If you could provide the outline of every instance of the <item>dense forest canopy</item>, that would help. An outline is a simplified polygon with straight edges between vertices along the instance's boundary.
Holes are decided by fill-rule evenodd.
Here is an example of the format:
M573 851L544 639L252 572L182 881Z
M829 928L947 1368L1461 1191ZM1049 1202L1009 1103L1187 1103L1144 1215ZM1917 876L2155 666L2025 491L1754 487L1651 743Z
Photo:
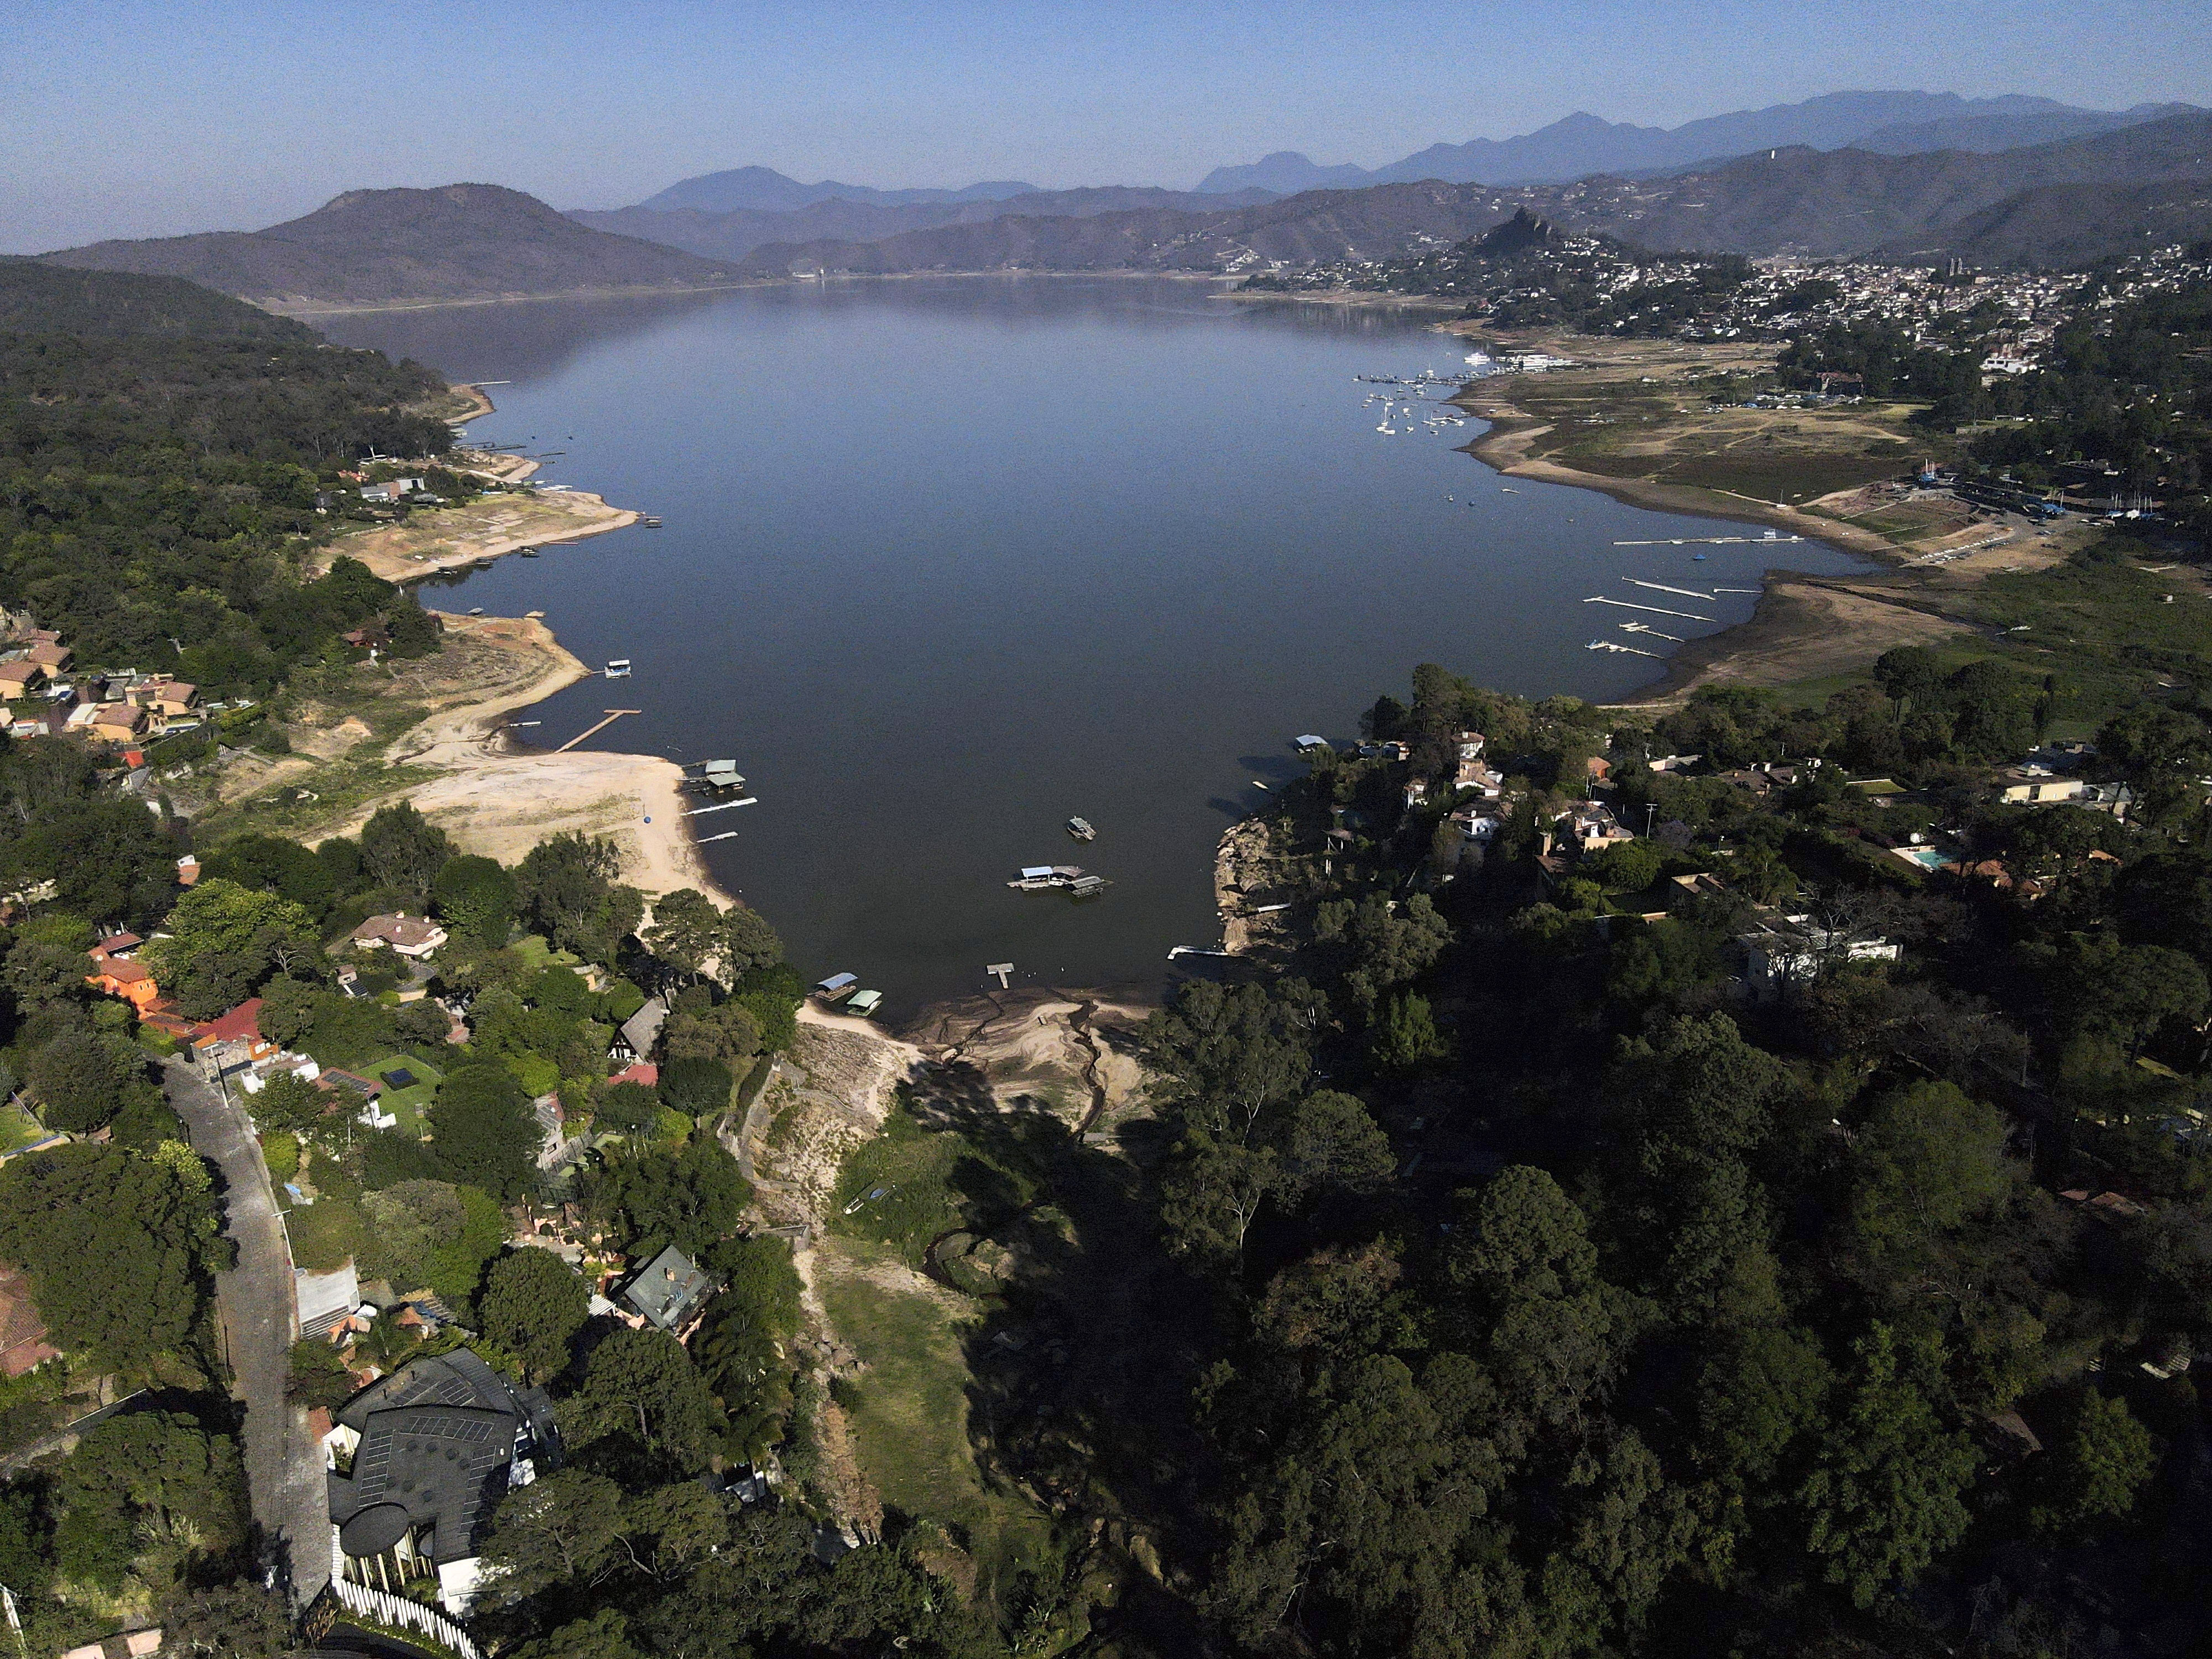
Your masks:
M370 453L433 458L451 448L449 429L420 407L446 389L440 377L414 363L392 364L379 353L333 348L292 326L258 332L252 308L211 295L204 313L177 301L175 279L102 275L97 283L125 290L113 333L87 334L76 328L86 274L0 263L6 331L0 331L0 602L62 632L82 665L166 669L204 687L268 691L291 664L325 647L337 630L418 608L387 583L307 579L312 548L334 521L327 509L341 473Z

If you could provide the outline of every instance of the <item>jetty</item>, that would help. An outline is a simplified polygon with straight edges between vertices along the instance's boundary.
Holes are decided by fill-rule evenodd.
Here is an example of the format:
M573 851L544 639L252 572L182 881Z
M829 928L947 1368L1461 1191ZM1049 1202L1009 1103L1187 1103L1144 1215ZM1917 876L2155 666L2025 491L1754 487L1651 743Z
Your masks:
M1593 596L1585 599L1584 603L1604 604L1618 607L1698 621L1714 621L1714 617L1697 613L1689 613L1662 607L1633 604L1601 596Z
M685 810L683 817L699 816L757 804L758 797L748 796L741 799L706 806Z
M1080 817L1071 817L1066 822L1066 827L1069 834L1077 840L1086 842L1095 839L1096 830L1087 820Z
M1653 539L1616 539L1611 544L1616 547L1795 544L1805 540L1803 537L1794 534L1784 536L1771 530L1758 537L1742 535Z
M567 752L623 716L640 714L644 711L632 708L619 708L603 711L605 717L552 752L557 753Z

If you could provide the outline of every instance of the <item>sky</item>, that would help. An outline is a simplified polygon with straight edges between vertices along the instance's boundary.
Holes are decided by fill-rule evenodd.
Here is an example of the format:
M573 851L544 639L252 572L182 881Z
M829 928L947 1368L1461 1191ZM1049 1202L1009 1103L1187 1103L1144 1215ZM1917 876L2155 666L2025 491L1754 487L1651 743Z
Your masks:
M2100 108L2171 99L2212 105L2212 4L2171 0L1188 0L1182 4L1044 0L984 3L704 3L684 0L488 4L422 0L401 7L279 0L185 4L145 0L9 0L0 6L0 252L32 252L105 238L258 228L309 211L343 189L483 180L517 186L563 208L623 206L701 172L757 163L799 177L894 187L1014 178L1049 188L1115 182L1190 186L1212 167L1286 149L1373 167L1438 142L1512 136L1577 110L1655 126L1858 88L2033 94Z

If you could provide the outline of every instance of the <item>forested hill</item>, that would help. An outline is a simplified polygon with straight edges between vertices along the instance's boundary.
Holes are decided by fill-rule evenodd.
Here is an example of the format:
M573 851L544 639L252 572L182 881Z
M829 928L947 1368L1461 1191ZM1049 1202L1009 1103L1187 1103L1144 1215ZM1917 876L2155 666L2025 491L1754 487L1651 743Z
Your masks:
M309 343L320 338L303 324L274 315L180 277L137 276L59 268L25 258L0 259L0 333L45 333L98 336L145 335L264 339Z
M700 287L726 279L727 269L675 248L590 229L524 193L491 185L460 184L435 188L349 191L301 218L257 231L105 242L40 256L53 265L184 276L222 292L273 303L452 300L611 289Z
M369 452L430 459L450 448L449 430L425 406L447 391L442 378L419 365L329 345L307 328L173 278L85 273L14 263L0 265L0 301L11 331L0 332L0 604L61 633L82 667L166 668L215 695L267 692L295 661L331 647L338 632L379 618L417 649L434 635L414 600L348 562L320 581L303 577L314 544L361 504L338 475ZM104 311L110 332L82 330L88 304Z

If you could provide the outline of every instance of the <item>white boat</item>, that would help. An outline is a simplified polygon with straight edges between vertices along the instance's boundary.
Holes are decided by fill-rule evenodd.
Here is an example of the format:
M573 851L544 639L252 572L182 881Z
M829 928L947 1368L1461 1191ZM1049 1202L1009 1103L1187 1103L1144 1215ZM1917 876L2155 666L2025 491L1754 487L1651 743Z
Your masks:
M611 679L628 678L632 674L632 659L618 659L607 661L603 671L605 678Z

